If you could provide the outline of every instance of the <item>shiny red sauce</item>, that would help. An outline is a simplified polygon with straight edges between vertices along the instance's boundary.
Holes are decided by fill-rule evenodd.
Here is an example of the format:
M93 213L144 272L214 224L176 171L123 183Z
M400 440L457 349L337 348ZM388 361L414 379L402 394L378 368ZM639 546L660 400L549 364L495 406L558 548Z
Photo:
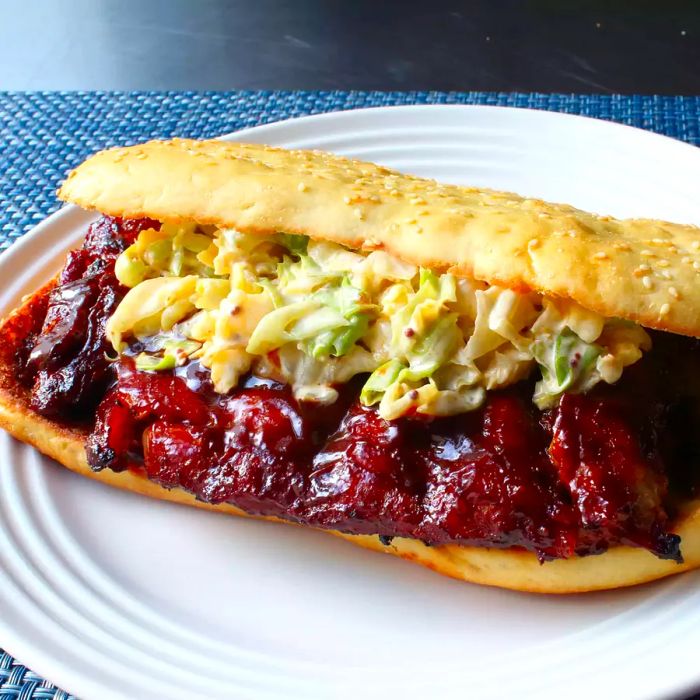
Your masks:
M207 503L231 503L247 511L352 533L378 534L386 543L396 536L417 538L431 545L453 543L495 547L520 547L536 552L541 560L599 553L618 543L644 547L660 557L681 561L679 538L670 531L677 503L693 495L700 452L698 438L700 357L696 341L666 334L654 335L654 349L615 386L598 388L586 395L566 395L555 409L542 413L532 403L532 382L525 381L505 391L491 392L481 410L445 419L384 421L374 409L360 406L358 382L342 387L340 399L329 408L297 402L288 388L251 378L225 397L212 392L206 371L194 362L171 373L138 372L129 357L112 364L105 360L104 324L123 293L113 275L114 259L140 228L155 222L123 222L105 218L92 227L84 247L69 258L26 367L25 376L32 376L34 408L48 415L67 410L77 415L98 403L96 420L87 446L92 469L137 470L166 488L183 488Z
M114 264L119 254L134 241L140 231L150 227L161 227L158 222L147 219L123 221L104 216L89 227L82 247L69 253L57 284L50 294L47 313L41 330L37 337L31 339L28 357L22 358L21 377L32 386L31 407L43 415L76 414L91 408L98 402L112 376L106 356L112 350L104 334L105 325L127 290L120 285L114 275Z

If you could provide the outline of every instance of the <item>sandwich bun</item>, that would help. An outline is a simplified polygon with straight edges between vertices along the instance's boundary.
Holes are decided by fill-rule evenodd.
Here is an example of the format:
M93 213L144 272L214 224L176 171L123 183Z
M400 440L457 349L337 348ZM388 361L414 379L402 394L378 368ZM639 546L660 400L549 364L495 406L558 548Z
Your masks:
M645 326L700 337L700 292L694 262L700 267L700 231L697 227L646 220L618 220L507 193L446 185L397 173L388 169L319 152L282 150L256 145L179 139L100 152L71 173L59 194L62 199L105 214L128 218L146 217L170 221L192 221L266 235L280 231L331 241L356 249L383 249L408 262L516 289L571 299L603 315L630 319ZM397 537L385 546L378 537L323 530L362 547L402 557L456 579L517 590L544 593L573 593L636 585L700 566L700 501L688 501L673 526L682 539L684 564L661 560L643 549L618 546L600 555L539 563L535 554L525 551L451 545L428 546L420 541ZM27 337L38 328L53 281L32 295L0 325L0 427L75 472L110 485L155 498L234 515L252 517L232 505L203 503L181 489L166 490L135 470L93 472L87 464L85 445L90 427L51 421L30 409L29 392L16 378L15 358ZM655 265L667 271L649 286Z

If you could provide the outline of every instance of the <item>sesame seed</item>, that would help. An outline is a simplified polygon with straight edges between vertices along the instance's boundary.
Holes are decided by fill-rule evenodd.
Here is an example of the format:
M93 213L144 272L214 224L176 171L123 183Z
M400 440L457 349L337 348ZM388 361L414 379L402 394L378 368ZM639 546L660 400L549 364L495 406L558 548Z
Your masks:
M651 278L647 275L643 277L642 278L642 283L645 288L650 290L653 286L653 282Z
M700 240L694 240L693 242L692 240L691 247L694 248L696 250L700 249Z
M307 185L305 183L301 182L299 182L297 186L298 191L302 192L306 192L308 189Z
M669 271L665 269L657 271L657 276L664 279L669 280L673 279L673 277Z
M670 305L667 303L663 303L659 310L659 315L663 316L667 315L670 311Z
M657 263L659 267L668 267L669 265L669 261L664 259L660 259Z
M697 261L697 260L693 262L692 267L696 270L700 270L700 261Z
M528 249L531 250L538 248L541 244L541 241L533 238L528 243Z
M655 253L649 250L644 250L640 251L640 255L644 257L656 257Z
M364 219L364 215L361 209L359 208L355 208L353 212L355 217L359 219L359 220L363 220Z
M140 152L136 154L136 158L140 160L145 159L147 158L147 154L143 153L144 152Z
M676 288L672 286L670 286L668 290L669 294L675 299L678 300L680 297L680 295Z
M351 202L352 201L350 196L346 195L343 198L344 203L349 205Z
M651 242L658 245L663 245L667 243L668 242L664 239L658 238L654 238L650 240L652 241Z
M608 254L602 251L601 251L594 254L593 257L594 260L604 260L609 259L609 258Z
M690 257L686 256L682 258L681 261L684 264L690 264L692 263L692 259Z

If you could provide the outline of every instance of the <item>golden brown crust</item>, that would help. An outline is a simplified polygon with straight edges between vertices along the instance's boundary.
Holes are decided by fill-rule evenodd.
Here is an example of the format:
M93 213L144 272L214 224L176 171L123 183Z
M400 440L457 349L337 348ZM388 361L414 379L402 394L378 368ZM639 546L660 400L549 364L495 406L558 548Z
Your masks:
M689 503L675 531L683 537L682 547L686 562L682 565L660 560L644 550L619 546L602 555L549 562L540 565L533 554L521 551L454 546L429 547L416 540L397 538L389 545L383 545L377 536L353 535L332 531L325 531L368 549L392 554L423 565L441 574L465 581L523 591L558 594L599 590L635 585L667 576L700 566L700 501ZM26 335L34 327L38 309L44 302L49 285L29 298L0 325L0 426L16 438L31 445L75 472L113 486L158 499L230 514L250 517L238 508L225 504L215 506L198 501L189 493L178 489L166 490L136 472L91 471L87 464L84 447L87 429L76 426L62 425L37 414L29 407L28 392L18 382L15 375L15 357ZM285 522L273 517L264 519Z
M618 220L507 193L446 185L402 174L374 165L314 151L289 151L262 146L214 141L175 140L102 151L74 170L58 194L65 200L112 215L195 221L262 234L283 231L334 241L355 248L383 247L409 262L476 278L492 283L571 299L607 317L624 317L649 327L700 336L700 269L700 228L651 220Z

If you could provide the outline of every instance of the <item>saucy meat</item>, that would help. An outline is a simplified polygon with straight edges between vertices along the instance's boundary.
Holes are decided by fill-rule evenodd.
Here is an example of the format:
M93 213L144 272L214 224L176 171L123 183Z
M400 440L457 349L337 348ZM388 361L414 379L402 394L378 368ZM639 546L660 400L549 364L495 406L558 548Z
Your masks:
M541 560L599 553L619 543L643 547L662 558L682 561L679 538L671 531L677 503L693 494L700 448L695 437L700 409L700 354L695 340L656 333L653 349L614 386L598 386L586 395L565 395L554 409L542 413L531 401L533 386L529 380L490 394L481 409L450 418L385 420L359 402L359 384L352 382L340 389L340 399L329 408L296 401L288 387L251 377L225 396L213 392L206 372L195 361L169 372L140 372L128 356L111 363L105 357L104 324L124 292L112 274L116 256L149 221L126 222L106 218L91 228L82 250L70 255L25 368L25 376L34 376L32 403L45 415L64 410L75 415L99 403L87 450L92 469L135 470L167 488L181 487L207 503L231 503L253 514L272 515L322 528L378 535L386 542L395 536L417 538L432 546L449 543L496 547L517 547L536 552Z
M645 547L661 557L680 560L679 538L667 532L667 481L657 455L643 455L634 430L599 399L577 395L572 408L567 400L543 420L521 386L493 394L482 409L449 419L384 421L375 409L362 406L351 386L345 392L346 412L331 431L324 411L298 403L287 386L277 385L243 387L225 396L190 388L181 376L137 371L128 357L118 362L117 381L99 406L97 422L88 444L88 458L93 469L143 469L149 478L167 488L181 487L208 503L229 502L251 513L272 515L320 527L388 537L414 537L432 545L452 543L531 549L543 559L604 552L611 544L624 543Z
M49 296L47 313L40 333L33 343L21 375L25 380L33 382L31 407L42 415L53 416L67 412L80 412L97 404L110 378L109 364L105 355L112 350L105 338L105 324L126 292L114 276L114 264L119 254L134 241L139 232L145 228L160 227L158 222L148 219L122 221L111 217L103 217L89 227L82 248L70 252L56 285Z

